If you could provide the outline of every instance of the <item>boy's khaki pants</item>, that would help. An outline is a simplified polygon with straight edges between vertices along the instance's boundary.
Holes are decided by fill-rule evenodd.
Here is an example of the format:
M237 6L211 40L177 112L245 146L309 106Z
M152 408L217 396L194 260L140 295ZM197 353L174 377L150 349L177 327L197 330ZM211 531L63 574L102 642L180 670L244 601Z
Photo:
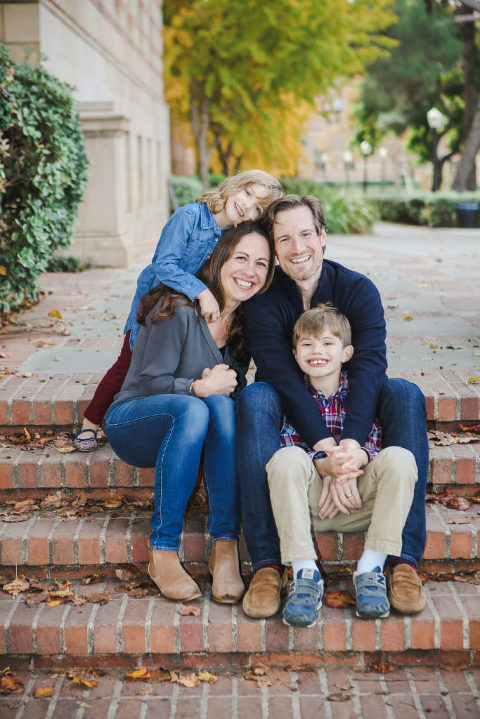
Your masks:
M354 532L368 529L365 548L395 556L400 556L402 545L402 532L412 500L417 474L416 462L411 451L398 447L389 447L382 450L364 469L364 474L358 478L357 483L363 506L362 510L351 510L349 516L339 512L333 519L319 519L318 506L323 481L317 472L313 462L301 447L289 446L277 451L266 466L272 506L279 536L282 562L289 565L293 560L312 559L316 557L311 531L324 532L333 530L341 532Z

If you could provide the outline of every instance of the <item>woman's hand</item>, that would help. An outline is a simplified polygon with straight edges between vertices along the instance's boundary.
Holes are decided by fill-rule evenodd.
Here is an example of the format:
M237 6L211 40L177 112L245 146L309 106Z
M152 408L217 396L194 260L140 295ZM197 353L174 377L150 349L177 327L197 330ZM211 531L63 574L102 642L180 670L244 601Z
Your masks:
M333 477L341 484L348 479L353 479L363 474L361 467L367 463L365 452L363 450L351 449L341 446L325 449L328 456L322 459L313 460L317 471L322 477L326 476Z
M213 322L219 318L220 314L220 309L217 301L209 289L207 288L198 294L197 298L199 302L201 313L205 319L206 322Z
M196 396L201 398L216 394L230 395L234 391L237 384L237 376L235 371L225 364L218 364L209 370L205 369L202 373L202 379L195 380L193 389Z

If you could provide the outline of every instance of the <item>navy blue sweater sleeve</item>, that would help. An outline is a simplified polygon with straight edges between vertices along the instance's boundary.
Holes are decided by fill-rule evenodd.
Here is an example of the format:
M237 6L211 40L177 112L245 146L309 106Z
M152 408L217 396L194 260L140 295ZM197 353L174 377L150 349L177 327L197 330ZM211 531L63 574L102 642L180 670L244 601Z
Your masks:
M279 394L285 414L306 443L310 446L330 435L325 422L309 392L305 388L301 374L293 356L291 344L293 325L303 310L301 297L295 283L277 268L275 279L270 289L265 294L256 296L244 305L248 341L257 369L257 380L269 382ZM356 439L362 446L370 431L375 414L379 390L386 378L385 324L382 305L378 291L369 279L332 262L324 261L319 287L311 303L312 307L321 302L330 301L347 316L352 326L352 340L355 350L352 360L346 365L350 379L346 418L342 437Z

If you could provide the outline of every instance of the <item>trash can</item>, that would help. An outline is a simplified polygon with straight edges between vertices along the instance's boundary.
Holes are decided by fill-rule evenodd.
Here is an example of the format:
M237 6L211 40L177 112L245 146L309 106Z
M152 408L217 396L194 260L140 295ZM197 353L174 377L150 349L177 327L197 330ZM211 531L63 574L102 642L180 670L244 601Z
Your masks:
M463 228L476 228L478 225L478 212L479 206L477 202L464 202L458 203L457 210L457 226Z

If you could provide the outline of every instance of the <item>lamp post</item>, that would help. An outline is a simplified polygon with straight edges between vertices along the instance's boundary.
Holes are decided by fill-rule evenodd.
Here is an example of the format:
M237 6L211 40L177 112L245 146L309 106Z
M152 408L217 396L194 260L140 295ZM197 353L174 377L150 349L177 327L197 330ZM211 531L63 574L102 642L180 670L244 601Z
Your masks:
M383 146L379 148L378 153L380 158L381 168L381 188L383 192L385 188L386 176L386 160L388 153L387 149Z
M350 183L350 171L354 169L353 162L353 153L349 150L345 150L343 154L344 165L345 175L345 183L347 187Z
M427 113L427 122L432 132L432 158L433 172L432 191L434 192L438 190L440 186L440 176L437 150L438 144L438 131L445 126L447 119L436 107L432 107Z
M324 152L320 152L316 149L314 153L315 160L315 164L317 171L321 172L323 176L323 181L326 185L327 179L327 173L326 168L328 160L329 159L327 153Z
M368 157L371 153L372 149L371 144L365 140L360 143L360 149L364 159L363 174L363 192L366 193L368 185L367 168L367 161Z

